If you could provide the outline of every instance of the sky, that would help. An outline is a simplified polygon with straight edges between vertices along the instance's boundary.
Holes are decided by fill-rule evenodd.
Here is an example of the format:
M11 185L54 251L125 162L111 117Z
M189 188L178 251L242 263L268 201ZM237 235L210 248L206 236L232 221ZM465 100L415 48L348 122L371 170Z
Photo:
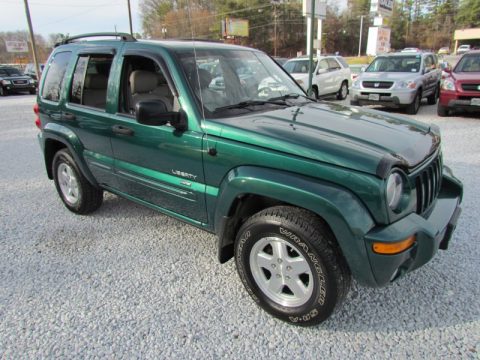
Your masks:
M93 32L111 32L115 31L122 32L130 32L129 28L127 0L28 0L33 29L36 34L40 34L47 38L49 34L60 33L72 35ZM25 12L24 0L0 0L0 7L2 15L0 22L0 32L7 31L28 30ZM139 10L139 0L130 0L132 15L133 31L142 33Z

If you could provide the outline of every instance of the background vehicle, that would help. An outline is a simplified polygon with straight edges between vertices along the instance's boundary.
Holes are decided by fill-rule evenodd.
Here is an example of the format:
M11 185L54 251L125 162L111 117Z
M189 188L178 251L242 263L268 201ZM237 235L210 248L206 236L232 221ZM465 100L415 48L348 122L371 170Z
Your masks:
M25 75L29 76L34 80L37 85L38 81L38 80L34 63L28 63L25 68L24 73ZM39 64L40 70L42 72L43 72L45 64Z
M452 70L448 68L443 70L446 74L445 78L442 82L437 110L438 116L446 116L453 111L461 109L462 110L480 112L480 51L472 50L462 56Z
M365 71L354 82L350 91L352 105L365 105L369 104L380 105L395 108L405 108L408 114L417 114L422 98L427 98L429 104L435 104L437 100L440 86L441 72L437 67L436 56L431 53L405 53L401 52L377 56Z
M11 93L28 92L35 95L36 89L34 81L31 77L23 75L17 68L6 66L0 66L0 96L5 96Z
M460 213L462 185L442 163L440 134L436 127L366 109L357 109L310 99L292 78L266 54L255 49L215 43L187 41L138 41L128 34L109 34L123 41L74 41L104 33L79 36L64 40L51 55L42 78L34 111L48 177L53 179L60 199L69 210L78 214L92 213L102 205L104 189L218 235L218 256L222 263L234 258L240 279L256 303L273 315L292 324L313 325L325 321L346 296L352 275L363 284L376 287L386 285L429 261L439 248L446 249ZM199 64L218 63L224 89L211 90L212 75ZM252 87L243 82L236 69L255 68L255 79L271 88ZM192 252L184 256L195 256L195 243Z
M349 67L351 72L351 76L352 84L354 80L355 81L360 74L362 72L366 70L369 65L370 64L350 64Z
M405 48L402 50L400 51L403 53L415 52L419 52L422 51L418 48L414 47L408 47L410 48Z
M315 69L313 74L312 83L313 92L316 98L332 95L336 95L337 100L342 100L346 98L348 94L348 90L351 82L351 72L349 67L345 60L340 56L322 56L314 59L314 65ZM286 62L283 66L292 76L302 88L306 91L308 90L308 57L299 57Z
M457 55L461 55L471 50L471 46L467 44L463 44L465 45L460 45L457 50Z
M439 49L438 52L439 55L448 55L450 54L450 50L449 47L443 47Z

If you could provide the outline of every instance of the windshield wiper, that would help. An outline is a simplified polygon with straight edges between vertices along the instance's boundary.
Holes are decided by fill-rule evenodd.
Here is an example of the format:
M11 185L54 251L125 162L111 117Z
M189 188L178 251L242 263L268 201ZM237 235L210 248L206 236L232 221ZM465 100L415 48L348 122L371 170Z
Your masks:
M245 108L251 106L255 106L269 104L277 105L282 106L288 106L288 105L284 100L280 99L275 100L273 99L269 99L267 100L253 100L243 101L236 104L229 105L220 107L218 107L213 111L216 112L232 109L238 109Z
M268 99L270 101L284 101L288 99L297 99L300 97L313 101L315 101L315 100L307 96L301 94L295 93L291 93L281 96Z

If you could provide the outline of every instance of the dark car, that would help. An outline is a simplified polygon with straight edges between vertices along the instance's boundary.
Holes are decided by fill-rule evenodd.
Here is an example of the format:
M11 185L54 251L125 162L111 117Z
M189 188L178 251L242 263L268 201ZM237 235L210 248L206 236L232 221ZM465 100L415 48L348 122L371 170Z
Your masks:
M31 94L36 94L36 87L33 79L32 78L21 73L21 71L16 68L8 66L0 66L0 96L5 96L11 93L28 92Z
M54 49L41 78L35 111L38 137L49 178L53 180L60 199L69 210L78 214L92 213L102 205L104 190L116 194L218 235L217 248L219 261L223 263L233 258L241 280L254 301L271 314L292 324L315 325L327 319L347 295L353 277L361 284L376 287L385 286L427 263L441 249L447 249L461 210L462 184L443 163L440 132L438 127L387 113L314 100L268 55L258 50L234 45L189 41L141 41L128 34L111 33L120 40L75 41L88 37L107 36L103 33L70 37ZM212 74L223 79L223 86L213 87ZM193 243L185 258L196 256L197 244ZM256 86L248 83L242 75L254 74ZM421 291L413 280L410 291ZM170 246L176 246L176 239L172 237Z
M452 113L456 110L462 110L472 112L480 112L480 51L472 50L461 57L452 71L448 68L443 70L446 76L442 81L439 100L437 107L437 112L439 116L446 116Z

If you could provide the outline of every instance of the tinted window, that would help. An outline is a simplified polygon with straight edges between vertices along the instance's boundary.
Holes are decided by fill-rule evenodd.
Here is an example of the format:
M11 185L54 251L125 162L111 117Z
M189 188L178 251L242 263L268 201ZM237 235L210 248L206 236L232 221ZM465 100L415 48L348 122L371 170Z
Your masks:
M284 64L284 68L290 73L308 73L308 68L309 64L308 60L295 60L293 61L289 61ZM313 68L315 68L317 63L315 60L313 63Z
M472 53L474 54L469 54L462 57L459 61L454 70L455 73L460 72L480 72L480 54L478 53Z
M329 65L328 66L328 61L326 59L322 59L319 64L319 70L322 69L326 69L324 70L328 69Z
M18 69L14 68L4 68L0 69L0 76L20 76L22 75L20 71Z
M419 72L420 69L421 57L420 55L414 55L410 56L391 56L385 57L381 56L376 58L370 65L366 70L366 72Z
M60 52L55 55L50 64L45 80L42 91L42 98L53 101L58 101L60 97L60 93L63 86L65 72L71 56L71 52Z
M327 59L329 66L329 68L334 70L339 69L341 68L337 61L334 59L330 58L328 59Z
M109 55L91 55L89 56L81 56L78 60L75 69L71 87L70 102L76 103L82 105L103 109L106 107L107 87L113 56Z

